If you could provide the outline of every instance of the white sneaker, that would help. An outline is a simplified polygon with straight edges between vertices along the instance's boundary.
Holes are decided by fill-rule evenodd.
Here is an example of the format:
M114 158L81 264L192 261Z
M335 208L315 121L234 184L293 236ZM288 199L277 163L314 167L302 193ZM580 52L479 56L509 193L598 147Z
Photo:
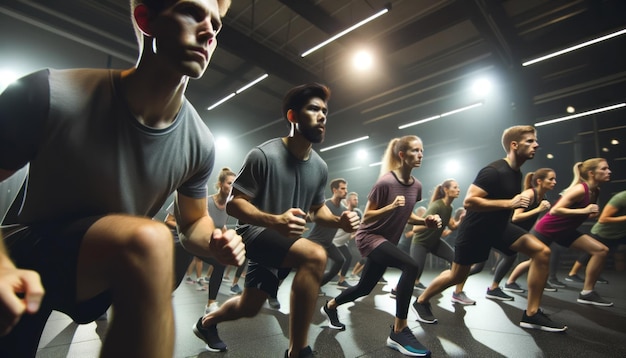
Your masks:
M216 301L207 306L205 304L205 308L204 313L206 315L212 312L214 312L218 310L219 308L218 302Z

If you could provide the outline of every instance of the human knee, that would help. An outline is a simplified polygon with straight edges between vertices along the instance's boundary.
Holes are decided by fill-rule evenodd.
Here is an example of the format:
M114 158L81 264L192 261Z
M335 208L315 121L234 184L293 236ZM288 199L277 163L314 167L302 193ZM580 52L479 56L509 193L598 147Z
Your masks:
M324 248L318 245L311 245L311 249L307 251L306 260L306 264L319 269L323 271L326 265L327 259L327 254Z
M596 256L604 258L608 255L609 251L609 249L608 247L604 245L600 245L592 254Z
M164 260L171 260L173 256L173 244L171 232L166 226L157 222L147 221L134 227L127 242L125 253L134 257L139 257L145 260L155 259L161 262L167 262ZM162 265L169 267L170 265Z

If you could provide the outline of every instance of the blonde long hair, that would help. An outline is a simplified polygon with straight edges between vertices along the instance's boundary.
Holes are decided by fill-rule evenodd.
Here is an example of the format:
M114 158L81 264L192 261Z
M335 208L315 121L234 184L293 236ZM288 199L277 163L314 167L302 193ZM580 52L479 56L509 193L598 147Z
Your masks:
M421 142L421 140L418 136L414 135L408 135L401 137L392 139L389 143L387 147L383 156L381 168L380 172L379 177L397 168L401 167L402 163L401 159L399 155L400 152L406 152L409 147L410 143L417 140Z
M563 192L563 193L570 189L576 185L584 181L587 182L589 179L588 175L589 171L595 171L598 166L603 162L607 162L607 160L603 158L591 158L581 162L577 162L573 167L573 173L574 177L571 183Z

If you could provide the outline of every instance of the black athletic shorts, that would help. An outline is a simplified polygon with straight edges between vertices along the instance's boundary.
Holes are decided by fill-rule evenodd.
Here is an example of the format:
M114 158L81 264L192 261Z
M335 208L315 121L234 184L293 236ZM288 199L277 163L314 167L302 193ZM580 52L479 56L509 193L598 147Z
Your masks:
M294 239L284 236L272 229L265 229L253 239L246 240L245 244L246 248L246 255L249 259L248 268L245 279L245 287L259 289L265 292L271 297L275 297L280 283L290 272L292 268L281 267L282 264L290 248L298 239Z
M507 223L504 230L495 232L491 231L487 228L466 229L457 236L457 240L455 245L454 262L461 265L469 265L486 261L489 257L490 249L493 247L508 256L517 253L509 247L522 236L528 232L513 223Z
M76 297L77 262L81 243L86 232L101 216L93 216L69 222L50 225L32 226L26 226L10 233L4 240L11 258L18 268L37 271L40 275L45 292L43 305L48 306L55 310L65 313L78 323L87 323L93 321L104 313L112 303L110 292L105 292L85 302L77 303Z

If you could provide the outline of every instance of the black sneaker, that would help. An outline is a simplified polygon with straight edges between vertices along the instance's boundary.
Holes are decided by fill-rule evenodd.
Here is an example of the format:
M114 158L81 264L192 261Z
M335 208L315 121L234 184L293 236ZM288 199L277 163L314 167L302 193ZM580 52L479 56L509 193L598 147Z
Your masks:
M549 278L547 282L554 288L566 288L567 286L567 285L563 283L556 278Z
M421 283L416 284L414 287L415 289L423 291L427 288L420 282Z
M298 357L307 358L312 358L315 354L312 350L310 346L307 346L300 351ZM287 358L289 357L289 353L288 355L289 350L287 349L285 352L285 353L284 357Z
M508 295L501 290L500 287L496 287L496 288L492 290L488 288L486 293L486 297L492 299L500 300L505 301L513 301L514 297Z
M431 306L430 302L421 304L416 300L411 306L413 310L417 317L417 320L421 322L426 323L432 324L437 322L437 320L432 313Z
M338 289L346 289L352 287L348 282L344 280L345 281L339 282L337 283Z
M554 332L561 332L567 330L567 326L557 323L553 321L539 309L535 315L531 316L527 316L525 309L522 318L519 325L524 328L538 329L543 331Z
M267 301L269 306L273 309L278 310L281 308L281 305L277 298L273 297L268 297Z
M328 327L334 329L341 330L345 330L345 324L341 323L338 318L337 310L335 309L331 309L327 307L328 302L327 300L325 304L321 307L320 312L326 316L328 320Z
M592 305L603 306L608 307L613 306L613 303L605 300L598 294L594 291L592 291L589 293L584 295L581 293L578 298L577 301L579 303Z
M558 290L558 289L550 284L550 281L547 281L544 287L544 291L547 292L557 292Z
M212 325L205 329L202 325L202 316L198 321L192 328L195 335L206 343L206 350L213 352L223 352L227 350L227 345L222 341L218 335L217 329L216 325Z
M397 295L397 293L396 289L394 289L392 288L390 293L390 297L395 299Z
M583 279L576 274L572 275L567 275L569 276L565 277L565 281L572 282L580 283L584 283L584 279Z
M609 284L609 281L606 279L602 277L598 277L596 281L596 283L605 284Z
M511 292L520 293L524 293L525 291L524 289L519 286L516 282L514 282L510 284L508 283L506 283L503 289L503 290Z
M389 336L386 342L387 346L402 353L407 356L421 357L425 357L430 356L431 352L424 346L419 342L408 327L405 327L400 333L395 333L392 325L391 327L391 331Z

